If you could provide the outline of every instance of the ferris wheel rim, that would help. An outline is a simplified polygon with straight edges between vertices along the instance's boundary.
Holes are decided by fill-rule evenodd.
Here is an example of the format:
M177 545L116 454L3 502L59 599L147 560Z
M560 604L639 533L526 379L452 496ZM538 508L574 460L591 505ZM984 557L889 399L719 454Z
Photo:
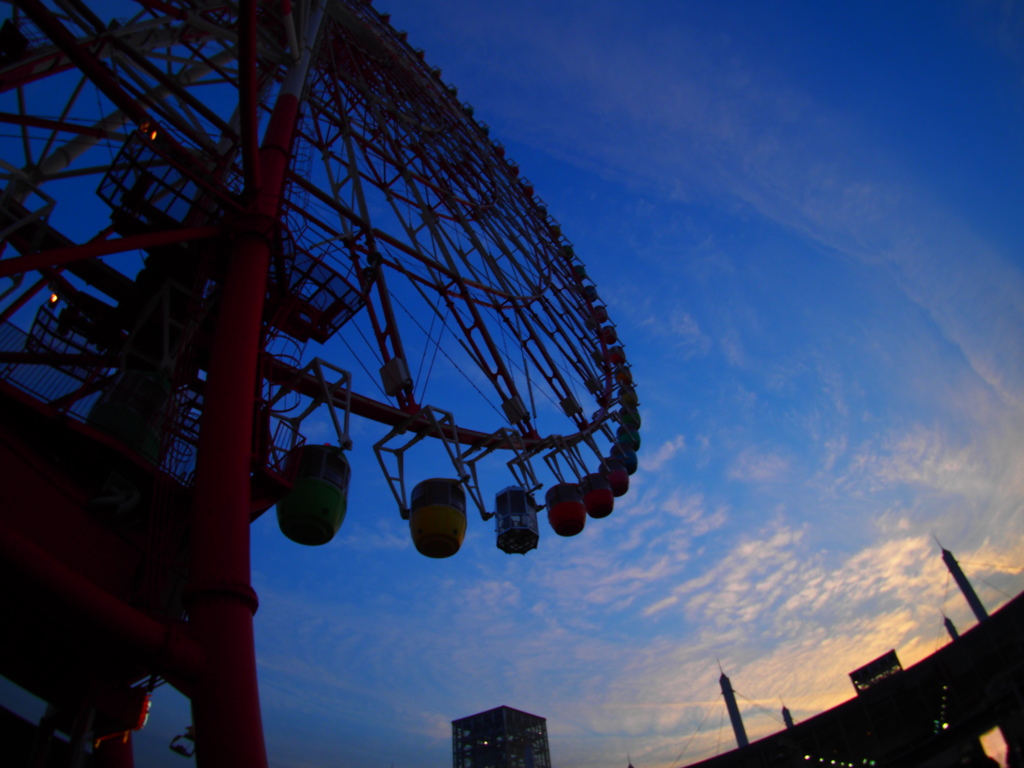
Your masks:
M477 279L475 268L470 262L463 261L472 274L463 274L450 263L445 263L425 251L414 237L408 243L379 227L369 227L368 232L369 242L381 243L398 252L388 253L387 249L377 252L382 265L408 280L442 293L450 299L476 305L499 314L510 313L519 318L524 305L543 300L550 290L557 290L555 280L568 284L564 277L556 276L556 258L547 257L539 262L544 271L536 273L537 279L530 292L517 292L510 289L511 283L500 285ZM570 254L565 260L567 265L572 263L571 246L560 234L560 230L544 215L535 217L538 204L533 196L531 185L524 185L515 166L515 172L509 170L507 176L491 176L493 183L499 182L518 196L515 211L524 210L530 217L520 225L537 234L536 247L547 249L567 249ZM608 412L608 403L612 398L613 387L610 366L600 363L594 370L600 383L597 388L591 390L600 407L591 421L583 417L574 420L577 431L570 436L578 436L585 433L592 421L600 421ZM365 395L359 401L365 404L359 407L381 423L391 423L400 418L407 418L410 411L420 407L414 402L396 405ZM585 312L590 303L577 303L571 307L563 302L559 307L544 310L537 318L543 333L555 332L565 334L565 345L570 348L574 343L572 335L554 319L558 311L565 313ZM490 211L498 205L497 191L482 201L473 201L456 190L450 197L456 209L455 214L439 216L464 227L469 227L465 215L458 212L458 207L476 205ZM508 168L510 161L505 161L503 153L498 155L494 142L472 138L472 153L482 153L481 157L487 156L487 168ZM440 275L447 279L451 288L445 289L419 271L412 269L399 255L418 262L431 274ZM152 125L148 110L136 106L131 118L139 127ZM549 361L546 374L548 385L563 379L558 367ZM523 338L524 348L529 341L540 347L541 356L548 356L538 335L532 332ZM603 339L591 346L595 354L606 355L607 346ZM103 132L93 126L78 126L78 133L98 135ZM498 387L499 392L516 394L516 388L510 383ZM170 141L172 148L183 157L187 157L168 134L160 138ZM152 17L144 22L147 27L158 27L164 20ZM432 181L426 185L439 195L446 188ZM500 275L502 267L495 262L494 266L483 266L494 275ZM569 361L560 341L559 349L554 351L555 357ZM301 185L310 183L301 175L291 174L292 181ZM400 112L395 101L389 101L387 110L395 115ZM490 433L474 429L471 433L476 440ZM477 327L481 321L470 318L466 322L471 329ZM508 251L501 258L513 264L512 252ZM523 430L527 437L535 433L532 424ZM430 80L431 94L441 89ZM30 5L43 6L39 0L26 0ZM470 122L468 130L476 130L476 124L468 117ZM108 131L105 135L116 141L116 135ZM70 132L70 124L63 124L62 129ZM412 199L408 198L404 201L414 208ZM357 12L346 8L344 12L353 14ZM464 110L460 105L456 113L461 114ZM517 332L513 332L510 338L517 339ZM412 69L419 65L410 60ZM489 374L495 387L494 374ZM95 170L103 170L103 166L97 166ZM221 40L211 33L212 39ZM581 327L583 320L576 320ZM558 269L570 269L566 265ZM320 190L312 184L312 189ZM345 235L337 235L338 240ZM500 172L491 170L491 174ZM493 191L498 187L489 187Z

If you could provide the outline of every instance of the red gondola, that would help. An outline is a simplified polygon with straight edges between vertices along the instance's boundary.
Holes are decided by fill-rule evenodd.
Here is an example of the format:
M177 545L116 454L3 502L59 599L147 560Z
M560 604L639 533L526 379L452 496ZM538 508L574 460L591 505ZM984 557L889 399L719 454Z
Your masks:
M586 510L579 485L571 483L560 483L550 488L546 494L546 500L549 522L556 533L561 536L575 536L583 530L586 522Z
M629 475L623 462L616 458L610 457L605 459L606 477L611 485L612 490L615 497L620 497L624 495L628 492L629 484Z
M587 512L591 517L597 519L607 517L614 509L614 495L610 482L604 474L594 473L585 476L581 484L584 504Z

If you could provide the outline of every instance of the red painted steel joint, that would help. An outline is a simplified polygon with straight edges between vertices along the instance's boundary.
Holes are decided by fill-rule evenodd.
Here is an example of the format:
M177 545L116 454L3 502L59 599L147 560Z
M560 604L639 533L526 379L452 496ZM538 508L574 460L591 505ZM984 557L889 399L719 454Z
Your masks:
M186 609L197 600L214 600L235 602L248 608L251 614L255 615L259 606L258 596L255 591L250 585L243 582L228 580L222 581L210 581L193 584L186 588L184 595L184 601Z

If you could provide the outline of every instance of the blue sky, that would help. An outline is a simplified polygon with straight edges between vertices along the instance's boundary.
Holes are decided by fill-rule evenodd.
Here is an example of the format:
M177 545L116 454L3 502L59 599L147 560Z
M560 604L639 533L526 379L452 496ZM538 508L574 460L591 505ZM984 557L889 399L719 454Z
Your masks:
M853 695L847 673L893 647L906 666L944 644L943 611L964 631L974 622L945 572L934 537L956 553L990 610L1024 588L1024 36L1024 9L1018 2L817 3L564 1L376 0L500 138L573 243L608 306L633 365L644 422L640 469L611 516L567 540L543 531L539 549L522 558L497 551L490 526L472 518L464 549L451 560L431 561L415 553L370 448L383 432L373 424L352 424L354 477L347 522L331 545L311 550L286 541L268 514L252 530L259 672L271 765L286 768L404 765L441 768L451 764L450 720L504 704L546 717L555 768L657 768L695 761L730 746L717 685L720 663L732 680L752 739L780 729L780 701L801 721ZM165 746L189 721L184 700L161 688L138 748L147 765L183 765Z

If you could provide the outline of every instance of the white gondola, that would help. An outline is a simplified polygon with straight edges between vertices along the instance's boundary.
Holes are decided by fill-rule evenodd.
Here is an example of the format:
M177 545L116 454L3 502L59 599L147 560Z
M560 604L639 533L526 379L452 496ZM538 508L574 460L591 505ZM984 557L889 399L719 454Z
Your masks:
M496 508L495 515L497 539L497 547L507 553L524 554L528 551L537 547L539 536L536 505L530 495L522 487L512 486L504 489L497 494L495 500Z

